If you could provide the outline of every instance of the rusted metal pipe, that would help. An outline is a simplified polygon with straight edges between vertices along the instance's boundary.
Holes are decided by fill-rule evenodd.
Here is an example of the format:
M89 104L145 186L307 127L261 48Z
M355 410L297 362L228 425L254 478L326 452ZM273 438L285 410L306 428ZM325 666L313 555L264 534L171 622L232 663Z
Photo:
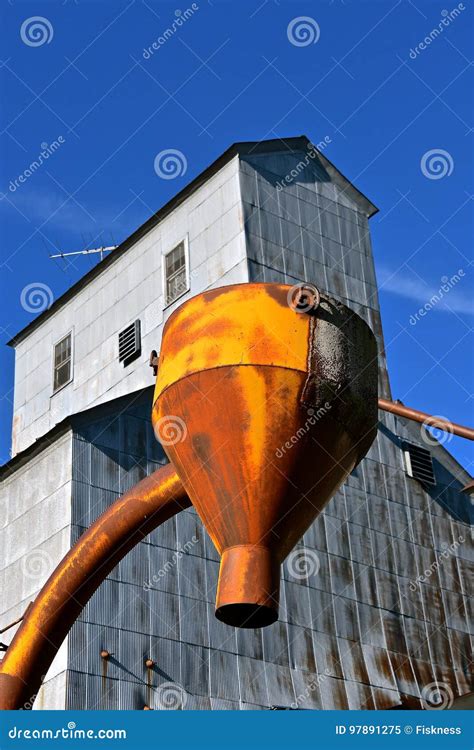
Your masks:
M61 644L85 605L100 584L123 557L140 541L154 529L191 504L173 467L170 463L144 479L106 510L79 539L50 577L27 612L0 666L0 710L30 708L45 676Z
M441 430L470 440L474 440L474 429L454 423L444 417L433 416L426 413L403 405L403 404L379 398L378 403L379 410L380 409L394 414Z

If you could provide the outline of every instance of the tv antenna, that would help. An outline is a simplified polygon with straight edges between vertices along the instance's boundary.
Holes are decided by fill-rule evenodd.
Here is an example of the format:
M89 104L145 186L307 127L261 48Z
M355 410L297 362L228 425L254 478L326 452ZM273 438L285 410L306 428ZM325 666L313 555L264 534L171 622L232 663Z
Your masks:
M113 246L102 246L98 248L81 250L82 251L75 251L63 253L54 254L49 256L51 259L56 258L64 258L70 256L83 255L87 255L96 253L100 253L100 259L102 262L104 253L112 251L118 247L117 245Z

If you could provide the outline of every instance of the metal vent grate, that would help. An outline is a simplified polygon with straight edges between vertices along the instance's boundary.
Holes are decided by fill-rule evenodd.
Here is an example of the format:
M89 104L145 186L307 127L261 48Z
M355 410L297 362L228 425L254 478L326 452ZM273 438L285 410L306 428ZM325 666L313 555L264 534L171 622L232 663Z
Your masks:
M141 345L140 320L137 320L119 333L119 361L124 363L124 367L141 354Z
M426 449L416 445L404 442L403 449L405 457L406 469L408 476L418 480L423 484L432 485L436 484L434 474L432 458L430 451Z

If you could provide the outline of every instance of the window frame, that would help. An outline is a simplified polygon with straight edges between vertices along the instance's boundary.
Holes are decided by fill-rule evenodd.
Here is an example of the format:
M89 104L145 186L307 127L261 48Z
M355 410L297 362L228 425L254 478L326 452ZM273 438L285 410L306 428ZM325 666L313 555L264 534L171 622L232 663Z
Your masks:
M52 392L51 397L54 396L66 387L73 381L74 377L74 329L70 329L67 333L63 335L53 343L52 352L53 353L52 360ZM70 336L70 376L67 381L55 389L55 380L56 366L55 359L56 347L68 338Z
M165 310L190 291L190 275L189 252L189 237L187 233L183 238L175 242L166 252L162 252L162 279L163 301L163 310ZM185 271L186 287L180 294L171 301L167 302L167 287L166 260L167 256L182 244L184 245Z

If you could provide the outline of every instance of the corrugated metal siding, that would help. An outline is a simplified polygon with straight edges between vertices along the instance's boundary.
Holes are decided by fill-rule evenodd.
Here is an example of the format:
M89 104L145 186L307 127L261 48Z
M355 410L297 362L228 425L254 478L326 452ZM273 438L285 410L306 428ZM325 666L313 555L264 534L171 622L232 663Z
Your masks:
M283 569L280 622L262 631L237 631L216 621L212 610L218 571L217 556L194 511L186 511L168 523L164 533L151 535L122 561L92 599L71 633L69 644L70 679L66 695L70 708L142 708L145 703L163 708L159 685L176 683L185 697L185 708L230 706L245 709L278 705L306 708L378 708L398 703L402 694L418 698L423 685L443 677L456 693L471 689L468 674L470 647L465 594L470 569L469 550L462 544L413 591L413 581L436 562L436 556L469 527L453 518L415 482L407 478L398 464L399 447L381 431L377 440L387 464L367 458L308 531L298 549L318 556L319 569L300 581L286 563ZM76 535L117 497L118 493L73 479L73 516ZM90 474L83 456L97 457L100 445L84 451L85 437L76 435L74 455L80 455L79 470L109 488L133 457L107 445L105 457ZM144 429L147 406L142 419L126 419L127 429ZM105 666L99 655L103 647L114 655ZM143 662L150 656L157 666L147 672ZM128 435L127 446L147 446ZM387 431L395 426L391 417L383 417ZM175 551L191 541L184 555L176 556ZM434 492L445 494L439 484ZM150 458L146 452L141 465Z
M398 703L401 695L418 696L423 685L442 675L461 693L470 685L466 674L470 645L461 575L467 580L468 564L461 545L428 583L411 591L410 583L434 563L436 553L453 541L455 521L397 468L397 447L381 432L377 440L393 465L366 459L321 515L297 549L318 555L319 569L300 581L286 562L283 571L280 622L261 631L237 630L217 622L212 611L219 564L208 556L211 544L194 511L182 512L159 540L150 538L136 547L122 562L94 596L70 634L69 649L70 681L67 695L70 708L142 708L145 703L165 708L160 686L176 684L184 697L184 708L239 707L243 709L279 705L316 709L384 707ZM74 480L74 520L90 520L119 494ZM108 446L103 472L90 472L110 488L109 475L118 476L131 457ZM89 453L83 450L84 436L76 436L84 473L84 455L97 456L98 445ZM127 429L143 429L146 415L141 419L126 420ZM106 664L99 658L102 647L112 652L112 659ZM173 553L191 540L196 540L181 557ZM156 661L156 667L147 671L143 662L149 657ZM137 450L140 443L128 435L127 444Z
M275 154L247 157L241 161L241 183L250 280L289 283L304 280L310 281L349 305L370 324L379 341L380 359L380 394L389 397L390 393L385 361L375 273L372 258L368 220L330 180L322 167L314 159L301 171L301 163L307 156L301 152L287 155ZM282 189L282 180L296 169L300 174Z

